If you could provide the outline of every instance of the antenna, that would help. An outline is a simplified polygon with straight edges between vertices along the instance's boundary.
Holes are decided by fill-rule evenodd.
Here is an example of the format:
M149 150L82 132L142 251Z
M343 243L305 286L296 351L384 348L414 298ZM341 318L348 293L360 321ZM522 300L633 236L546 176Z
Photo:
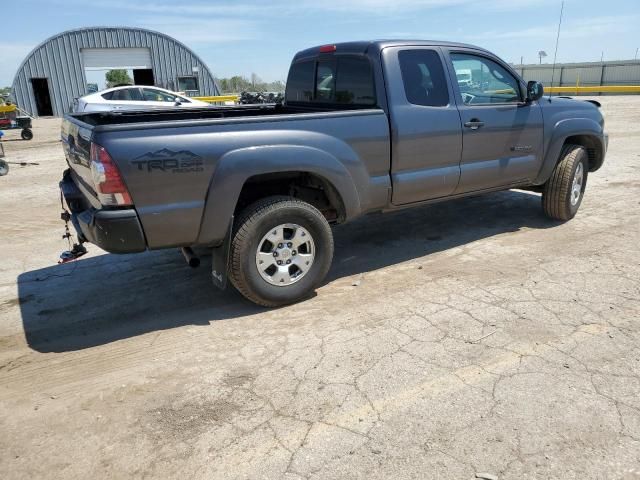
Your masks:
M557 55L559 40L560 33L562 20L564 5L564 0L563 0L561 4L561 9L558 27L557 34L555 49L553 65L552 72L551 87L553 87L553 83L555 75L555 70ZM549 95L549 101L551 101L551 92Z

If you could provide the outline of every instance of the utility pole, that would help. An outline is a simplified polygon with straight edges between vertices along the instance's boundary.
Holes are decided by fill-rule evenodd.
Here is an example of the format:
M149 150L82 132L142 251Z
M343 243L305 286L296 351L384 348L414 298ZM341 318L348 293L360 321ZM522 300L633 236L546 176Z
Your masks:
M520 63L520 65L523 65L523 56L521 56ZM636 52L636 57L637 55L637 50Z
M603 62L603 59L604 53L602 50L600 62Z
M635 57L634 55L634 60L637 60L638 56L638 52L640 48L640 47L638 48L636 48Z

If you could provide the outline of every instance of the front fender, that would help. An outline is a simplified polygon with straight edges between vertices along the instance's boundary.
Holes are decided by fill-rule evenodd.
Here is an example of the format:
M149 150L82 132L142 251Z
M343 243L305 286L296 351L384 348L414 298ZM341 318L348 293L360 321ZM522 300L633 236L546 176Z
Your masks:
M343 200L347 219L356 216L361 212L361 204L357 189L352 175L342 162L327 152L314 147L295 145L272 145L241 148L226 153L219 160L209 186L198 239L198 244L216 244L225 237L229 219L233 214L243 186L248 179L256 175L292 171L314 174L324 178L334 187Z
M558 161L563 146L567 138L575 136L587 136L594 141L597 147L601 149L601 158L604 158L606 147L605 135L602 126L595 120L588 118L572 118L560 120L554 125L545 155L542 167L539 174L534 183L537 184L543 184L549 179Z

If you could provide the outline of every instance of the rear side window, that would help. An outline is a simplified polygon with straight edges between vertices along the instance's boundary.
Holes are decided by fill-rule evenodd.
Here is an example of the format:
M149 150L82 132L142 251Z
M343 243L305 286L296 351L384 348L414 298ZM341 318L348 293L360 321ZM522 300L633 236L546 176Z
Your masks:
M441 59L435 50L404 50L399 52L399 59L405 92L408 102L417 105L438 107L449 105L449 99L446 80Z
M114 91L112 95L111 100L118 101L143 101L143 99L139 88L128 88Z
M288 103L331 104L362 106L371 106L376 104L373 72L370 63L366 58L351 57L322 58L318 61L307 61L294 64L291 68L287 85L286 99Z
M114 92L112 91L110 92L108 92L101 95L105 100L111 100L113 96Z

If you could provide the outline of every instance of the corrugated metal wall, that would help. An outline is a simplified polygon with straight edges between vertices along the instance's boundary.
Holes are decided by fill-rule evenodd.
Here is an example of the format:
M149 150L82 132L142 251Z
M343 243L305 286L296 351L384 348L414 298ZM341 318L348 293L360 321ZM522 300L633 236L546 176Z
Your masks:
M12 95L18 106L34 115L38 115L30 78L47 78L54 115L61 116L71 110L74 99L87 94L85 74L80 51L84 48L150 48L155 85L172 90L177 90L177 76L197 75L199 82L199 94L203 96L219 95L220 91L210 71L200 58L179 41L160 33L142 29L113 27L98 27L67 31L48 39L33 50L26 58L15 76L12 88ZM193 73L194 68L198 68L198 74Z
M580 85L586 86L615 85L640 85L640 60L632 60L628 61L561 64L556 64L553 76L553 85L551 85L553 66L548 64L540 65L514 65L515 70L527 81L536 80L548 86L575 86L578 81Z

